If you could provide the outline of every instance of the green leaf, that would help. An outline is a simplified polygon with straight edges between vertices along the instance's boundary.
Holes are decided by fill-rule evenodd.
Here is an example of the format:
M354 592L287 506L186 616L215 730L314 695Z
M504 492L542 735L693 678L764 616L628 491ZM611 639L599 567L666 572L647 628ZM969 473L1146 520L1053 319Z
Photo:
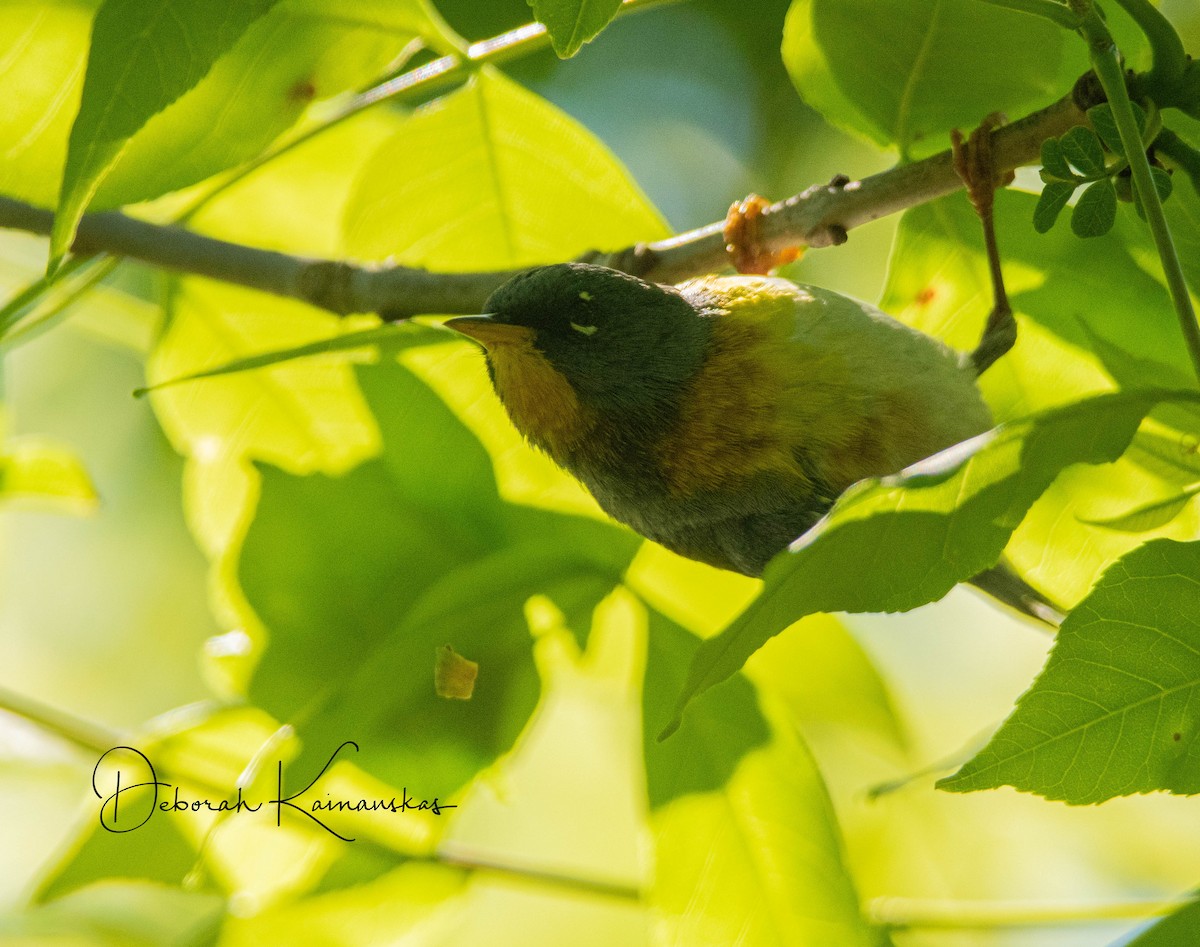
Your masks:
M224 900L213 894L201 894L151 882L108 879L98 882L51 903L29 910L9 921L0 920L0 936L29 944L84 943L98 947L208 947L217 943L225 916Z
M621 6L622 0L528 0L536 19L547 27L555 53L562 59L570 58L585 44L597 36L615 17Z
M998 110L1018 116L1043 103L1057 84L1057 73L1063 47L1063 31L1047 22L971 0L793 0L787 16L782 51L785 65L800 96L829 122L884 146L897 146L903 154L928 154L945 148L950 129L974 127L985 114Z
M1161 202L1165 202L1172 192L1173 188L1172 178L1163 168L1151 167L1151 174L1155 189ZM1130 180L1134 204L1138 214L1142 219L1146 219L1144 207L1135 184Z
M1090 122L1096 134L1107 148L1113 153L1121 157L1127 157L1112 113L1111 106L1106 102L1088 109L1087 114ZM1134 102L1133 108L1139 131L1144 131L1146 124L1146 112Z
M590 610L616 585L640 542L634 535L598 521L505 504L498 496L490 459L477 440L426 386L396 364L359 369L358 376L381 431L385 453L338 478L292 476L264 466L260 507L243 544L238 572L244 594L272 637L251 684L251 697L280 720L295 721L305 750L293 765L302 773L315 772L333 746L350 737L361 743L356 763L375 775L404 786L405 774L421 773L423 793L446 795L510 745L536 704L538 688L523 605L532 594L549 594L576 629L588 629ZM436 696L433 679L433 650L447 643L481 665L475 692L470 702L448 702Z
M1131 941L1123 939L1111 947L1179 947L1200 942L1200 901L1193 901L1160 920Z
M1089 519L1081 518L1081 522L1129 533L1142 533L1161 528L1175 519L1200 492L1199 483L1178 494L1168 498L1137 506L1120 515L1099 519Z
M615 158L598 139L544 100L486 67L465 87L419 111L367 161L345 212L346 251L359 258L380 259L390 255L405 264L455 270L511 267L562 260L590 249L615 249L667 235L666 225Z
M88 795L89 805L94 804L93 815L78 835L71 847L45 875L39 885L36 901L47 902L115 877L179 886L196 866L198 857L195 846L187 841L179 825L170 814L159 813L135 831L116 833L100 827L98 816L101 800ZM138 789L122 795L120 803L130 813L144 812L152 798L150 792ZM106 792L116 791L106 787Z
M1106 178L1095 182L1083 189L1072 213L1071 220L1072 231L1079 237L1093 237L1105 235L1112 229L1116 218L1117 197L1116 192L1110 180Z
M1095 132L1085 126L1076 126L1062 136L1060 142L1063 157L1086 178L1104 175L1106 171L1103 149Z
M748 752L767 743L771 735L757 703L754 689L744 676L736 674L700 699L674 740L662 745L655 738L655 726L670 710L672 701L684 683L686 670L699 642L693 634L658 611L648 607L649 616L647 664L643 689L643 723L647 789L652 810L689 793L713 791L725 786L740 761Z
M1146 228L1131 214L1120 215L1116 227L1121 238L1082 242L1065 226L1032 240L1029 225L1036 197L1007 190L998 194L996 222L1010 298L1021 327L1015 348L980 381L997 420L1005 420L1074 401L1111 388L1190 387L1195 377L1179 339L1179 328L1156 259ZM1173 417L1159 453L1191 464L1156 464L1138 447L1148 436L1140 432L1132 449L1112 468L1079 467L1066 472L1028 514L1005 551L1023 576L1068 607L1085 596L1104 569L1138 545L1134 536L1083 524L1076 518L1128 507L1130 499L1167 496L1200 479L1200 458L1181 449L1200 438L1200 422ZM966 351L976 343L990 302L988 268L978 220L968 201L960 197L934 202L904 214L882 306L907 323ZM1200 523L1200 516L1186 511L1171 527L1171 538L1185 539ZM1190 239L1186 215L1178 217L1180 240ZM1179 207L1191 188L1182 188L1166 209ZM1182 408L1163 408L1155 416L1183 414ZM1200 233L1199 212L1190 226Z
M1045 668L986 747L952 776L938 782L939 787L956 793L1006 785L1072 804L1096 803L1118 796L1161 790L1190 795L1200 791L1200 606L1200 544L1155 540L1131 553L1107 571L1091 594L1065 619Z
M460 42L421 0L286 0L261 17L195 87L150 120L134 135L97 191L91 206L100 209L151 199L205 179L218 172L254 158L305 115L311 105L377 80L414 37L433 50L452 53Z
M656 927L662 931L661 944L737 944L749 947L776 947L783 944L879 947L890 942L864 919L829 795L811 753L790 724L783 724L769 746L746 756L723 791L686 796L652 814L656 844L654 886L650 895Z
M67 448L35 438L18 438L6 444L0 454L0 500L26 499L49 502L73 511L84 512L94 508L97 501L95 490L81 461Z
M1052 228L1062 210L1066 205L1075 190L1075 184L1061 181L1051 181L1045 185L1034 210L1033 222L1035 230L1039 233L1045 233Z
M93 11L86 4L0 4L0 36L4 37L4 62L0 74L0 97L8 104L0 112L0 141L4 142L4 160L0 162L0 193L44 207L53 207L60 186L68 136L76 111L81 80L79 64L85 60Z
M689 701L736 672L763 643L801 617L817 612L904 611L940 598L954 586L994 564L1027 510L1063 469L1072 464L1112 462L1125 451L1147 411L1166 400L1200 404L1200 396L1190 392L1135 392L1104 395L1008 424L934 456L891 478L863 481L847 490L822 521L766 567L763 592L726 630L701 644L665 736L678 727ZM902 541L906 555L893 557L887 552Z
M232 360L216 367L167 379L134 391L135 397L141 397L150 392L183 383L277 365L298 359L340 353L353 352L377 346L380 353L391 354L410 347L446 342L446 336L435 329L410 323L388 323L369 329L341 334L325 340Z
M78 220L128 140L153 116L198 83L222 54L229 50L250 24L267 12L276 0L165 0L151 5L139 0L105 0L95 18L79 111L72 127L56 216L51 235L49 272L56 270L73 239Z
M1077 180L1077 176L1072 172L1063 155L1061 145L1058 139L1050 138L1043 142L1041 148L1041 161L1045 172L1052 177L1065 181L1072 181Z

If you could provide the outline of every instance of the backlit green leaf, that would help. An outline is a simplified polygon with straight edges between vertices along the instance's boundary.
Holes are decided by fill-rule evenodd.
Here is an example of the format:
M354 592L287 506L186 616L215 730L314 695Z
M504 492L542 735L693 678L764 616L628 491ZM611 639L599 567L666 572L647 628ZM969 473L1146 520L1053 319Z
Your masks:
M616 249L667 234L664 223L619 163L599 140L552 105L487 67L466 87L422 109L374 153L362 172L344 215L347 248L352 255L373 260L393 256L401 263L456 271L507 267L559 261L591 249Z
M586 43L592 40L616 15L623 0L528 0L537 20L546 26L556 53L561 58L570 58Z
M251 23L267 12L276 0L165 0L151 5L139 0L106 0L96 14L79 112L72 128L50 248L50 270L54 270L70 246L79 218L126 143L145 123L199 82L222 54L229 50Z
M971 0L793 0L788 13L783 44L783 59L799 95L830 122L885 146L897 146L903 154L929 153L947 148L949 131L954 127L971 128L993 110L1019 116L1052 95L1063 45L1063 31L1049 23Z
M395 363L359 369L359 378L381 430L385 453L340 477L294 476L263 467L262 497L241 554L238 572L245 595L272 637L251 685L251 697L280 720L296 720L305 751L294 765L306 773L344 739L355 738L363 749L355 761L376 776L402 784L406 774L419 770L427 793L450 793L512 743L536 703L538 688L523 607L529 596L546 593L567 616L569 628L587 630L592 609L618 582L639 543L636 536L605 523L507 504L498 496L489 458L479 443L425 385ZM431 655L447 643L480 665L477 686L470 702L448 702L435 694Z
M44 501L76 511L86 511L94 508L97 498L94 488L81 461L67 448L35 438L18 438L5 444L0 451L0 500L27 500Z
M1131 553L1107 571L1092 593L1065 619L1045 669L986 747L952 776L939 782L940 788L960 793L1005 785L1076 804L1094 803L1118 796L1164 789L1181 795L1200 792L1200 596L1200 544L1155 540Z
M757 703L754 689L744 676L736 674L698 702L674 739L664 744L655 740L656 726L665 717L684 682L687 666L699 642L694 635L656 610L650 609L647 664L643 693L643 714L647 786L651 808L658 808L673 799L691 793L717 790L724 786L746 753L768 742L770 734Z
M1146 532L1164 526L1180 514L1195 496L1200 495L1200 483L1172 497L1141 505L1117 516L1100 519L1084 519L1083 522L1125 532L1136 533Z
M843 947L881 947L889 941L864 920L825 785L809 750L790 727L778 733L770 745L750 754L740 763L728 785L720 791L686 796L657 811L653 817L656 872L650 899L665 942L680 944L736 944L771 947L782 944L825 944Z
M0 921L0 936L13 943L34 944L88 944L97 947L153 947L157 945L177 945L191 947L208 947L217 943L225 915L225 902L215 894L186 891L179 887L131 880L109 878L74 892L58 900L27 911L9 922Z
M816 612L904 611L940 598L954 586L994 564L1023 515L1062 470L1075 463L1108 463L1123 454L1146 413L1162 400L1200 404L1200 394L1159 392L1104 395L1008 424L948 450L893 477L863 481L846 492L822 521L767 566L764 590L727 629L700 645L666 735L678 727L684 707L695 697L736 672L763 643L801 617ZM904 542L905 556L899 559L886 553L896 542Z

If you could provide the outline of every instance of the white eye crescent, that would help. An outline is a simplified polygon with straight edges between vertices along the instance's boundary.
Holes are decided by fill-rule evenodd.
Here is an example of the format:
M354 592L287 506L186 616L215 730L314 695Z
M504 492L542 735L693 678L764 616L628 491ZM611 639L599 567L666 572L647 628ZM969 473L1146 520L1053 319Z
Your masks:
M581 325L571 322L569 324L572 329L586 336L590 336L594 334L598 331L598 327L591 325Z

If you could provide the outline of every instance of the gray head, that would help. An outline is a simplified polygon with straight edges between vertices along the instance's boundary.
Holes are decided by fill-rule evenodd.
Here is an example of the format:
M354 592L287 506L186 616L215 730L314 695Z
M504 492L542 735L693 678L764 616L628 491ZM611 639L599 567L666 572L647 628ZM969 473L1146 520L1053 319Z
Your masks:
M649 408L668 399L673 405L704 359L710 326L674 288L647 282L613 269L578 263L544 266L518 275L496 290L485 304L492 327L485 330L476 319L452 320L450 325L489 344L484 335L504 332L501 326L524 327L533 345L569 382L581 400L607 412Z

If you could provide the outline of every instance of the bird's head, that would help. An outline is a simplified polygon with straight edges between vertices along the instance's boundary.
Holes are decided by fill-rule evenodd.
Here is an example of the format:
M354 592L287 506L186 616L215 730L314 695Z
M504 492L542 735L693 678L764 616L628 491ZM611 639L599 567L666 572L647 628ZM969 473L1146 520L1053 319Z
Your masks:
M573 411L613 419L673 408L704 359L710 329L707 323L677 291L608 268L576 263L545 266L518 275L495 291L486 303L487 315L451 319L446 325L478 341L485 348L494 385L518 427L535 440L543 440L544 415L555 412L564 417Z

